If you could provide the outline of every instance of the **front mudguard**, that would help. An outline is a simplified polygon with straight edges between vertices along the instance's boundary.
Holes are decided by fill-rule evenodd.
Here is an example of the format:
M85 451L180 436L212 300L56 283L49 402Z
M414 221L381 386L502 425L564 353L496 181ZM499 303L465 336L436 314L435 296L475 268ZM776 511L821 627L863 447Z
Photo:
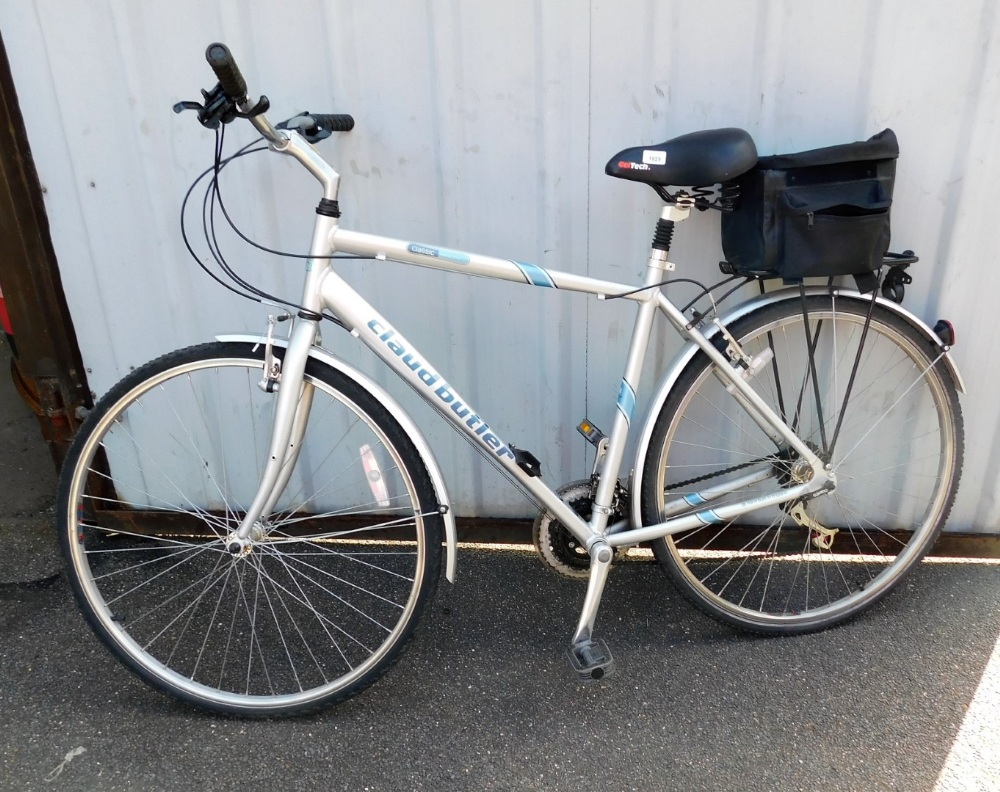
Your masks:
M637 490L641 485L645 460L656 420L671 390L685 368L700 350L693 342L688 342L679 353L662 379L650 403L637 449L632 480L634 489L631 500L633 526L641 526L641 493ZM898 315L923 335L943 352L943 361L959 393L965 393L964 383L949 350L925 322L894 302L877 297L877 303ZM799 288L779 290L765 294L736 306L720 320L726 328L739 319L763 307L787 301L800 299ZM833 293L840 300L860 301L867 306L871 298L853 290L836 289ZM830 290L825 287L806 287L806 296L830 294ZM713 324L702 331L710 339L720 332L717 326Z
M442 472L429 445L419 429L394 398L368 377L321 347L314 346L310 349L309 356L347 376L367 391L380 402L399 424L416 449L427 469L431 479L438 505L442 508L446 542L446 577L450 582L454 582L457 565L457 525ZM228 334L216 336L217 341L255 344L267 344L267 337L255 334ZM288 342L285 338L271 338L272 346L286 347Z

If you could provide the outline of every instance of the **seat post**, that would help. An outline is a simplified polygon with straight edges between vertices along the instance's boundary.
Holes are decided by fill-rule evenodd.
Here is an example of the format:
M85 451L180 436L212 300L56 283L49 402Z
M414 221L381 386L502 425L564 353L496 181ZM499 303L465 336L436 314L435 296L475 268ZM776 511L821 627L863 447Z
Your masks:
M673 270L674 266L668 260L675 224L688 218L690 214L690 207L674 204L667 204L663 209L655 227L649 262L649 266L661 270Z

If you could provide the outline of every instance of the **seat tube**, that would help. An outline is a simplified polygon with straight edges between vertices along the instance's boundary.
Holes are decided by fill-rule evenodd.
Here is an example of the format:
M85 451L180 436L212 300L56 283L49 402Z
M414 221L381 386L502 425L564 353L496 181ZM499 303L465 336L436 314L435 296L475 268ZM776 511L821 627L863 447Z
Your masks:
M668 259L670 239L675 222L685 219L691 211L687 208L667 205L657 223L645 277L646 299L639 303L624 372L620 386L616 411L609 440L609 444L595 496L591 527L600 534L604 532L611 514L618 477L627 442L629 428L633 415L638 387L651 333L653 318L657 311L656 286L664 280L664 272L673 268Z
M625 369L619 388L616 411L609 439L609 443L594 500L591 527L599 533L603 533L611 514L618 476L627 441L628 433L635 405L635 395L638 385L651 331L652 322L657 309L655 300L647 300L639 303ZM647 273L646 284L657 283L661 271L650 267Z

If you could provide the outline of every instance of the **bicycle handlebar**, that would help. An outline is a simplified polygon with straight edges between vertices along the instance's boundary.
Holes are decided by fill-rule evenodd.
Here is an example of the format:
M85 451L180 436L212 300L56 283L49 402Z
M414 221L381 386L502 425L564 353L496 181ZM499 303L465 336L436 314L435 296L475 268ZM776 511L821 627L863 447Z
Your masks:
M333 132L347 132L353 129L355 122L352 116L348 114L310 114L318 125Z
M246 82L231 53L227 46L217 42L209 45L205 52L206 59L216 75L226 95L231 99L239 103L247 98L247 87Z
M277 124L277 130L295 130L311 143L316 143L330 136L331 132L343 132L350 131L354 126L354 118L347 114L317 114L305 112Z
M185 109L198 109L201 123L214 129L221 123L228 123L236 117L248 118L270 142L280 144L281 140L274 128L263 114L270 107L266 97L261 97L254 107L249 107L250 101L246 82L229 48L220 42L214 42L206 48L205 57L220 83L210 94L203 92L206 98L205 106L192 102L182 102L175 105L175 111L180 112ZM296 129L310 142L314 143L328 136L332 132L344 132L352 130L355 122L352 116L345 114L312 114L306 113L278 124L277 129Z

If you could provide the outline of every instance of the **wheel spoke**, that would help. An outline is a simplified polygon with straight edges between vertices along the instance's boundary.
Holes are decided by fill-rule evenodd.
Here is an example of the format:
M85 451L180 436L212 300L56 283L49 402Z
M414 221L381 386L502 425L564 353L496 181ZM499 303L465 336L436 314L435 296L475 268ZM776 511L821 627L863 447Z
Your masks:
M305 435L278 506L255 525L245 546L228 546L257 492L269 447L276 396L257 388L264 350L251 354L249 345L213 344L174 353L135 372L98 402L63 471L71 482L62 489L77 500L60 504L61 534L80 603L99 627L98 633L126 664L157 688L209 709L245 715L305 712L357 693L383 673L401 652L434 587L441 554L440 518L429 475L407 435L375 396L349 377L318 363L310 363L308 378L312 396ZM369 479L360 448L377 456L378 490Z
M929 547L947 516L957 485L962 446L961 417L953 384L939 363L943 355L905 320L876 303L866 335L864 331L870 300L814 295L806 297L809 333L805 329L799 297L769 305L741 318L729 329L749 356L770 348L774 358L748 382L777 413L786 415L802 440L821 456L826 440L837 444L832 461L836 487L801 504L805 516L789 522L794 503L747 513L722 524L708 526L657 541L654 545L664 569L695 603L714 616L735 625L762 632L800 632L825 627L856 614L888 592ZM750 491L727 486L745 473L746 462L759 457L769 441L714 375L706 356L693 358L665 402L650 441L642 482L643 520L648 524L663 522L664 507L696 491L699 481L708 481L714 496L707 509L746 503L806 480L809 472L791 451L769 452L775 475L755 483Z

